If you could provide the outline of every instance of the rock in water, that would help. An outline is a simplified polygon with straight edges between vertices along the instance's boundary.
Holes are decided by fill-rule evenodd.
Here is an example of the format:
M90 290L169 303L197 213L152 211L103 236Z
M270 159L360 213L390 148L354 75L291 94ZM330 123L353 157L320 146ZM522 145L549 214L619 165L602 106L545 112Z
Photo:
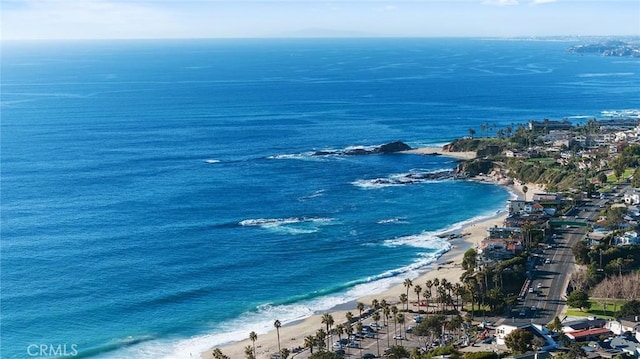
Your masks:
M413 149L410 146L400 141L396 141L390 143L384 144L377 148L375 152L380 153L392 153L405 151Z

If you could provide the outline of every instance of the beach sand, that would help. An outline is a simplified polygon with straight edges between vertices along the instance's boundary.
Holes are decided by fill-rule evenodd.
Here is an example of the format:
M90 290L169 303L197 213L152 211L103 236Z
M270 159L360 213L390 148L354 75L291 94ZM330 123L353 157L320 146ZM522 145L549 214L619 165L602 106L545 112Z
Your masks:
M456 233L460 235L451 240L452 249L444 254L433 264L424 268L424 272L416 278L410 278L414 285L418 284L424 288L427 280L440 279L446 279L452 283L458 283L463 272L461 265L463 254L470 248L476 248L486 236L488 227L502 226L507 215L505 210L490 218L471 223ZM322 313L318 313L310 317L294 323L283 325L280 329L280 342L282 348L304 347L304 338L309 335L314 335L318 329L326 327L321 322ZM356 301L344 304L327 312L331 314L336 324L346 322L345 313L350 310L356 317L359 313L356 307L356 303L361 301L368 308L374 299L380 300L385 299L390 305L397 304L399 308L403 305L399 302L399 294L406 294L406 288L400 283L389 288L382 292L360 298ZM275 329L265 334L259 334L256 343L257 359L270 358L271 354L278 352L278 342ZM253 344L248 338L248 332L244 340L219 346L223 353L231 358L244 358L244 348ZM466 153L444 152L442 148L432 147L412 150L408 153L427 154L439 153L443 155L463 159L475 158L475 152ZM498 175L488 175L476 179L476 180L506 185L505 177ZM520 199L525 198L522 190L523 184L517 182L509 181L508 188ZM541 192L543 187L527 184L528 189L527 196L530 200L533 193ZM409 308L417 310L416 295L412 287L409 291L409 301L414 303ZM201 358L212 358L212 349L201 354ZM298 358L308 358L308 350L294 357Z
M463 160L467 160L475 158L477 155L475 151L461 152L452 152L446 151L441 147L420 147L422 148L417 148L402 152L404 153L426 155L443 155L445 156Z

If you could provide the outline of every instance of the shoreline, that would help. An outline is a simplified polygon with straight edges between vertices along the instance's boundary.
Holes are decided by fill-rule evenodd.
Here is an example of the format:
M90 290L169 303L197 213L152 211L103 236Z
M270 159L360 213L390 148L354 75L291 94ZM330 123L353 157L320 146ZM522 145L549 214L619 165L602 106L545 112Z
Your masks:
M477 157L477 153L475 151L459 152L451 152L447 151L442 147L430 146L425 147L421 147L401 152L407 154L430 155L440 155L449 157L461 160L468 160L473 159Z
M447 241L452 247L430 264L418 270L418 274L411 279L414 284L420 284L424 289L426 281L436 278L454 283L458 283L463 272L461 264L464 253L470 248L477 248L486 235L488 227L502 226L509 212L503 209L494 214L480 218L464 221L459 229L455 228L442 230L443 240L453 233L454 237ZM359 314L356 306L358 302L363 303L368 308L374 299L380 301L384 299L390 304L400 304L399 298L400 294L406 294L406 289L400 281L377 293L371 294L337 305L327 311L317 312L306 318L283 324L279 331L280 343L282 348L304 347L304 338L309 335L314 335L318 329L326 327L322 322L322 314L327 313L332 314L335 324L347 322L345 314L349 311L355 315ZM541 186L519 183L501 174L493 174L469 179L478 182L490 183L504 187L512 194L512 198L522 199L526 196L522 189L525 184L532 192L543 190ZM247 332L245 338L240 340L213 347L200 354L200 358L211 358L214 349L219 348L223 353L231 358L239 358L244 357L244 348L252 345ZM256 359L270 358L271 354L278 353L277 332L271 328L267 333L259 334L256 343ZM437 147L425 147L403 152L424 155L441 155L464 160L475 158L476 152L449 152ZM409 290L409 301L414 303L409 310L418 309L415 293ZM292 357L298 356L292 352Z

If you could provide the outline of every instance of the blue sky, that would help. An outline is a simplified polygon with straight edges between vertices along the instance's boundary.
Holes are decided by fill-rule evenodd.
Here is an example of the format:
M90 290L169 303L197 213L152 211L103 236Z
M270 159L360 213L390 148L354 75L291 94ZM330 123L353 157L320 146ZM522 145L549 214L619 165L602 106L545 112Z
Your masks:
M1 21L2 39L84 39L135 38L198 38L320 36L412 36L425 37L470 36L496 36L500 37L574 35L640 35L640 0L420 0L398 1L368 0L336 0L328 1L306 0L235 0L37 0L1 0Z

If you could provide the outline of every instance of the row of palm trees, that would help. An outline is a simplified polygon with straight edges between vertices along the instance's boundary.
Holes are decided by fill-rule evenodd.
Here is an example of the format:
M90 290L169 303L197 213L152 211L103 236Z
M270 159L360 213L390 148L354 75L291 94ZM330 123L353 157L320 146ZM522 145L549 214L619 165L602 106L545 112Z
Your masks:
M477 283L468 280L464 285L457 283L452 283L447 280L438 278L427 280L424 288L418 284L414 284L412 280L407 278L402 282L407 291L399 296L399 301L402 305L402 311L397 305L393 305L384 300L373 299L370 307L373 311L372 316L373 321L377 323L381 320L386 328L393 319L394 333L398 332L399 325L401 333L405 333L407 318L403 312L410 312L409 292L412 287L416 297L416 302L420 308L420 299L424 298L426 305L425 311L428 317L430 310L430 301L439 304L433 312L440 311L444 313L450 308L457 312L468 298L472 305L477 297L473 294L479 289ZM335 320L330 313L323 314L321 320L324 327L319 329L314 335L308 335L304 341L304 347L310 349L311 354L316 347L320 352L330 348L335 334L341 341L344 334L348 336L356 332L361 333L363 328L362 318L367 305L361 302L357 302L356 309L359 313L358 320L354 322L354 314L350 312L345 313L346 322L335 325ZM282 359L286 359L290 354L290 350L281 346L280 335L279 331L282 325L281 320L275 320L273 325L276 330L278 349ZM247 359L256 359L256 343L258 336L253 330L248 336L253 345L245 347L245 355ZM218 348L214 352L214 358L225 358ZM391 345L391 335L387 335L387 347ZM376 334L376 345L379 353L379 339Z

